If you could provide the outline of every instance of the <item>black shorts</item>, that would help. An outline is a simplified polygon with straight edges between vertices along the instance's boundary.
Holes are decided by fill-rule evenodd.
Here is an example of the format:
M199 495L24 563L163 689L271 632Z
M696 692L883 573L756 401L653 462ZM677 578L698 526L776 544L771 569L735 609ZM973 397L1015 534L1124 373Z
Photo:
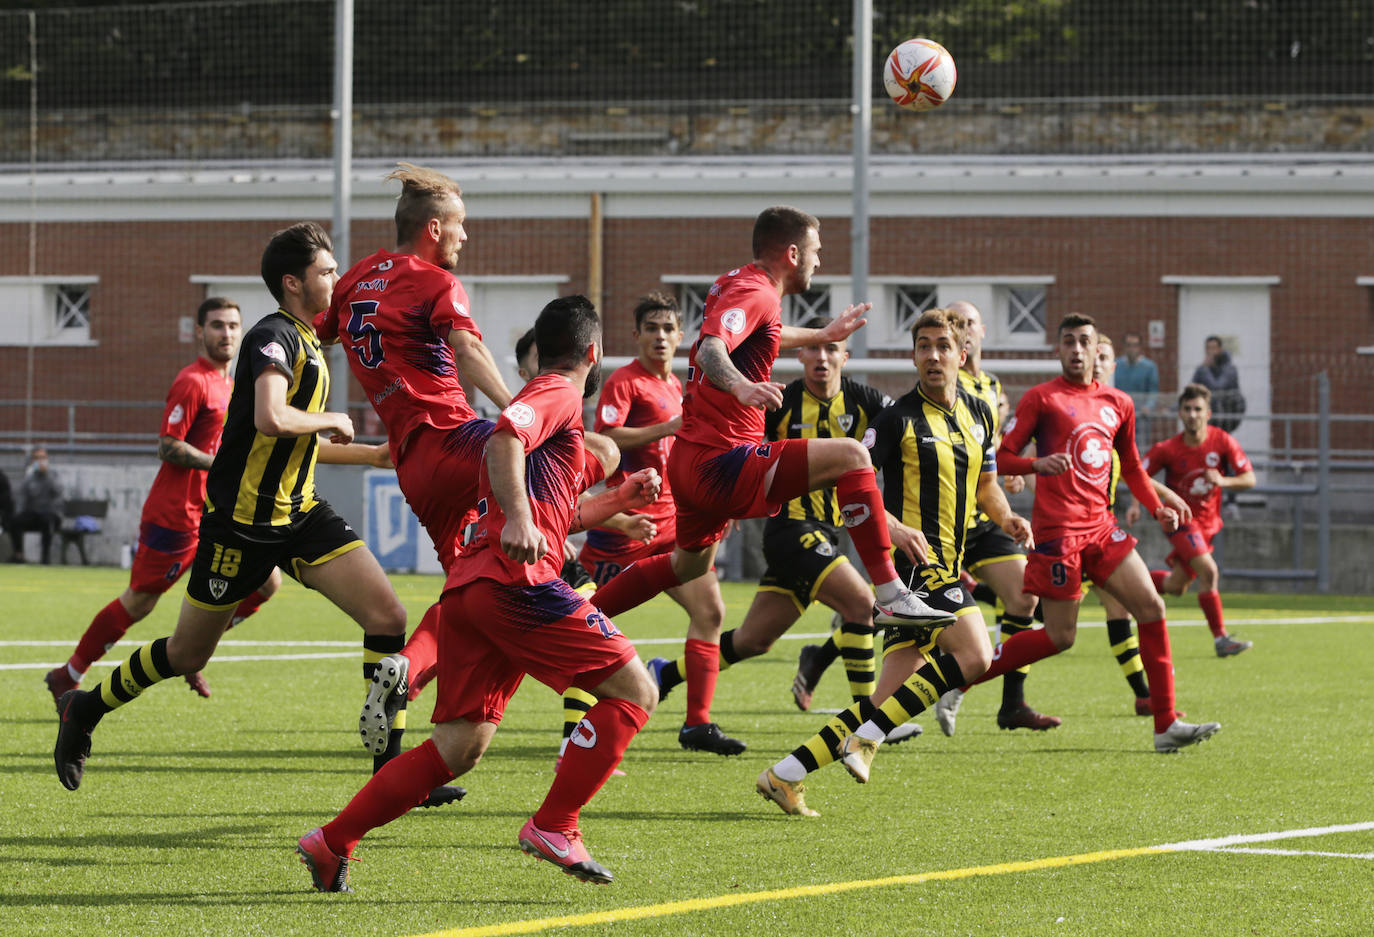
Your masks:
M233 607L256 590L277 566L298 581L301 567L318 565L364 545L350 525L335 513L327 503L321 502L312 511L291 525L278 529L258 528L237 524L220 511L203 515L197 549L188 579L187 599L199 608L221 610Z
M970 590L964 588L957 574L933 565L914 567L908 562L899 562L897 566L901 580L929 605L938 610L952 615L957 619L977 612L977 603ZM938 625L897 625L885 627L883 634L884 653L898 647L913 645L923 654L928 653L943 630L948 627L947 623Z
M972 574L980 567L1018 557L1024 558L1026 554L1023 547L985 515L980 515L980 519L966 531L963 567Z
M816 521L773 517L765 523L763 545L766 568L757 590L780 593L791 597L799 612L804 612L812 603L825 578L839 565L848 561L839 538L839 528Z

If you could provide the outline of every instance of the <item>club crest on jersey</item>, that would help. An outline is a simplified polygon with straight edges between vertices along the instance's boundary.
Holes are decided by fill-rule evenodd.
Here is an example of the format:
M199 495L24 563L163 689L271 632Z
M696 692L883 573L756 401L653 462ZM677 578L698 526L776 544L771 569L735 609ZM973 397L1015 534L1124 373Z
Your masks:
M1077 476L1094 485L1105 485L1110 474L1112 461L1111 434L1100 425L1093 422L1077 426L1069 437L1067 450L1071 458L1072 470Z
M848 434L854 425L854 418L852 414L840 414L837 418L837 422L845 433Z
M986 440L986 431L981 423L975 423L971 429L971 433L978 446L982 446Z
M260 348L260 352L266 357L285 364L287 360L285 352L281 345L276 342L270 342Z
M1110 536L1111 542L1117 543L1123 541L1128 536L1125 531L1121 530L1119 527L1113 530Z
M229 583L225 580L217 578L211 578L208 583L208 588L213 598L218 600L226 593Z
M876 441L876 431L872 428L867 428L861 440L862 445L870 449L872 448Z
M944 591L944 596L953 603L960 604L964 603L964 596L962 588L955 586Z
M597 737L595 727L584 717L577 723L568 740L573 744L586 749L595 748Z
M863 503L852 503L841 506L841 512L846 528L856 527L871 518L871 511L868 505Z
M1205 456L1204 460L1207 466L1211 468L1215 468L1219 466L1220 462L1220 457L1218 453L1214 452L1208 452Z
M1014 415L1008 422L1003 432L1004 435L1009 435L1015 427L1017 422L1017 418Z
M505 409L504 414L513 425L523 428L533 425L536 415L532 407L522 402L518 402L510 405Z
M1104 424L1113 429L1120 424L1120 416L1112 405L1105 405L1099 410L1099 415Z
M602 421L609 424L615 423L618 418L618 408L612 404L606 404L602 406L601 415Z
M394 261L390 260L386 260L378 264L375 269L381 272L389 271L394 265Z
M176 404L168 417L168 423L174 425L180 423L184 416L184 412L183 408L180 404Z
M465 317L470 317L469 311L465 305L455 300L454 300L452 304L455 312L457 315Z
M746 320L745 312L742 308L736 307L723 312L721 319L722 325L726 330L732 334L738 334L742 332L745 326Z
M814 548L814 552L823 557L832 557L835 553L834 545L827 541L821 540Z

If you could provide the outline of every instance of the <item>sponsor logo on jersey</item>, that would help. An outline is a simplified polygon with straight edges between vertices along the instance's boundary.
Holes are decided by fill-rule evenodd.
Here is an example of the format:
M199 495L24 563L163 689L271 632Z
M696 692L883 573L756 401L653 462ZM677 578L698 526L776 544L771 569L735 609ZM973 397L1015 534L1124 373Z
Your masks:
M582 718L573 729L569 740L573 744L586 749L595 748L597 737L595 728L588 719Z
M867 428L863 436L861 442L866 448L872 448L876 441L876 431L872 428Z
M373 279L359 282L355 291L375 291L380 292L385 290L390 281L385 278L379 277Z
M279 362L285 364L287 360L285 351L279 343L274 342L270 342L260 348L260 352L266 357Z
M535 422L536 414L532 407L522 402L518 402L510 405L505 409L504 414L513 425L523 428L531 426Z
M184 412L183 408L180 404L176 404L168 417L168 423L174 425L180 423L184 416Z
M612 404L604 404L601 409L601 417L604 423L615 423L619 416L617 407Z
M863 503L852 503L841 506L841 512L845 527L850 528L855 527L867 521L871 516L871 511L868 505Z
M455 312L457 315L465 317L471 317L468 308L463 304L454 299L452 304Z
M217 600L226 593L229 583L225 580L217 578L211 578L208 583L208 588L213 598Z
M1100 484L1105 485L1111 470L1112 456L1111 433L1098 423L1085 423L1076 427L1069 437L1067 449L1071 459L1072 469L1077 476L1095 485Z
M722 325L726 330L732 334L740 334L744 329L746 321L745 311L739 307L735 307L723 312L721 319Z

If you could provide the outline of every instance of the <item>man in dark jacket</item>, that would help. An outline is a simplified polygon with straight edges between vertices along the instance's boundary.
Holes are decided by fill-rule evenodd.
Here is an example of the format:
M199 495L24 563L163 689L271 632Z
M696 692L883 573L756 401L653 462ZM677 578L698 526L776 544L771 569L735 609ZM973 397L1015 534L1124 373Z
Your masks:
M1246 407L1245 399L1240 390L1238 372L1229 352L1225 350L1220 337L1213 335L1205 338L1205 354L1203 363L1198 366L1193 375L1192 382L1205 386L1211 391L1213 415L1210 423L1227 432L1234 432Z

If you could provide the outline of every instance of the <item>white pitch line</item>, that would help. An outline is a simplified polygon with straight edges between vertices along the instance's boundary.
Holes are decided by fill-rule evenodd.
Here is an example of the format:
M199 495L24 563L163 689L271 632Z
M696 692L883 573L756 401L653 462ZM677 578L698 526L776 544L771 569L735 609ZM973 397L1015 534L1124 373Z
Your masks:
M1226 837L1163 844L1156 848L1180 851L1211 851L1222 850L1227 847L1262 842L1268 842L1296 838L1321 836L1349 832L1360 832L1374 830L1374 820L1352 824L1338 825L1254 834L1235 835Z
M1312 856L1374 860L1374 853L1361 853L1357 854L1316 851L1247 848L1220 848L1212 851L1219 853L1239 853L1261 855L1292 856Z

